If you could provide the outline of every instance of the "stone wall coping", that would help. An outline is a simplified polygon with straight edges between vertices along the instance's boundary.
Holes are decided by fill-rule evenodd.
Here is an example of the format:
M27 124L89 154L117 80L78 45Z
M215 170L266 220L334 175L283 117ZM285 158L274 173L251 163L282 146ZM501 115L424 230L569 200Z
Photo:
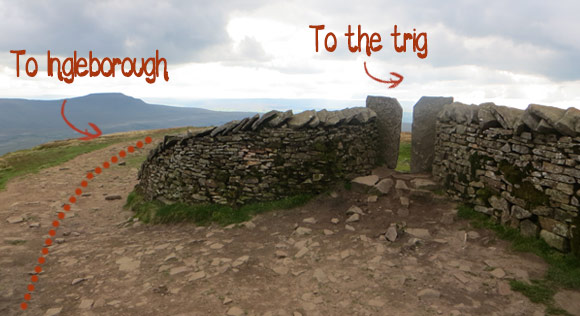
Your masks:
M524 110L499 105L489 102L478 105L472 104L470 105L459 102L454 102L444 106L443 110L439 113L438 120L442 122L453 122L461 124L468 124L472 123L479 124L481 131L493 127L499 127L512 130L518 135L527 130L543 134L548 134L556 132L566 136L576 137L580 135L580 110L573 107L566 109L535 104L531 104Z

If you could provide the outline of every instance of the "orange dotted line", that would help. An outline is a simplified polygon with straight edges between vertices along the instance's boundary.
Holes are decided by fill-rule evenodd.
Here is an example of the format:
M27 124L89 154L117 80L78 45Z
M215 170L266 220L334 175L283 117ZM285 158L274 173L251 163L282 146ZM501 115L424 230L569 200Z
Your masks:
M52 238L46 238L44 242L44 246L42 249L42 255L37 259L38 265L33 269L37 274L31 277L31 282L27 287L28 292L24 296L25 301L20 304L21 310L25 310L29 307L27 301L30 301L35 288L34 282L36 284L39 280L38 274L43 271L41 266L46 262L46 256L49 252L48 246L51 246L53 241ZM67 212L71 210L71 205L77 202L77 196L80 196L83 192L81 188L85 188L89 185L87 180L92 180L97 175L101 174L104 169L108 169L111 165L107 160L102 164L102 168L99 166L94 169L94 173L89 171L86 175L86 180L84 179L80 182L80 187L75 189L75 195L72 195L68 200L69 204L63 204L63 210ZM49 229L48 235L52 237L56 236L56 228L58 228L60 224L60 220L56 220L51 223L54 228ZM117 155L122 158L126 157L127 152L132 153L135 151L135 147L129 146L126 151L122 149ZM116 154L109 159L113 163L117 163L119 159ZM58 218L62 221L65 217L65 212L58 212ZM152 137L147 136L144 140L146 144L152 143ZM135 146L141 149L144 145L142 141L138 141Z

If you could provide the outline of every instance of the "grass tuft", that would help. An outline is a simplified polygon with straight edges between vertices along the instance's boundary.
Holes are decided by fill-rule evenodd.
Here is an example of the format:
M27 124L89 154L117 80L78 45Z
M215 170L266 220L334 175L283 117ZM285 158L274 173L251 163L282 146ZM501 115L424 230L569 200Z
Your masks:
M530 299L531 302L540 304L549 305L553 304L553 297L555 293L555 290L547 285L546 282L538 280L534 280L529 284L516 280L511 280L510 283L512 290L517 291L523 294Z
M518 281L511 281L510 283L512 290L520 292L529 298L532 302L546 304L546 313L553 315L569 315L566 312L554 306L553 295L561 288L576 289L580 289L580 259L573 254L569 253L562 253L552 248L543 239L532 237L525 237L519 234L518 230L500 225L489 216L477 212L467 205L461 205L458 209L457 216L462 219L470 220L470 224L476 228L485 228L495 231L499 238L512 242L511 246L515 251L532 253L544 259L549 265L548 271L542 280L532 280L532 284L528 284Z
M401 172L410 172L411 152L411 141L410 137L405 137L401 137L399 148L399 153L397 163L395 170Z
M158 201L145 201L141 195L135 192L129 194L125 207L134 211L137 218L146 223L170 223L191 222L201 225L207 225L214 222L224 226L235 223L238 223L250 220L253 215L259 214L273 210L288 209L300 206L305 204L313 197L310 195L298 195L274 201L262 202L256 202L236 208L227 205L211 204L197 204L193 205L182 203L176 203L168 205L162 203Z

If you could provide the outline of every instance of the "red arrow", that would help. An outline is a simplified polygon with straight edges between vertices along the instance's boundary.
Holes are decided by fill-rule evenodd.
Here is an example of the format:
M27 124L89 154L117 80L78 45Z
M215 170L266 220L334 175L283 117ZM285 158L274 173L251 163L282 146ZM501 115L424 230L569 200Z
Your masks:
M373 76L369 73L366 65L366 61L365 60L364 65L365 71L368 76L373 79L377 81L382 83L391 84L388 88L394 88L398 86L403 80L403 76L395 72L390 72L391 75L398 77L399 78L395 80L393 79L388 80L388 81L377 78Z
M90 134L86 128L83 132L77 128L71 123L68 121L64 113L65 105L67 100L65 99L63 102L61 110L61 114L64 120L67 124L70 127L77 132L82 134L86 136L78 139L83 140L90 140L99 137L102 133L98 126L93 123L88 123L94 130L97 134Z

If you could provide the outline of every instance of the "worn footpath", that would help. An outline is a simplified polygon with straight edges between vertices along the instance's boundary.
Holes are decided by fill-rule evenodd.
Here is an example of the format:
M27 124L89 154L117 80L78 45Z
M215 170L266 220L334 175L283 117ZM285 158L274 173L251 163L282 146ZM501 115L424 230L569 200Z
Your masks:
M85 174L122 149L124 145L116 145L81 156L62 165L10 182L0 196L0 315L367 315L543 315L544 306L531 303L526 297L509 289L509 279L527 280L541 277L547 268L543 260L531 255L510 252L506 244L487 231L470 229L468 223L454 218L456 205L438 196L412 196L414 186L430 184L427 177L395 174L382 170L374 171L378 178L392 180L377 195L358 193L355 185L348 191L339 183L335 191L317 197L303 207L264 214L240 225L197 227L193 224L163 225L144 225L131 219L131 212L122 209L125 199L136 183L137 168L127 165L115 165L91 181L60 226L26 311L20 309L37 259L52 222ZM156 141L140 150L141 154L153 147Z

